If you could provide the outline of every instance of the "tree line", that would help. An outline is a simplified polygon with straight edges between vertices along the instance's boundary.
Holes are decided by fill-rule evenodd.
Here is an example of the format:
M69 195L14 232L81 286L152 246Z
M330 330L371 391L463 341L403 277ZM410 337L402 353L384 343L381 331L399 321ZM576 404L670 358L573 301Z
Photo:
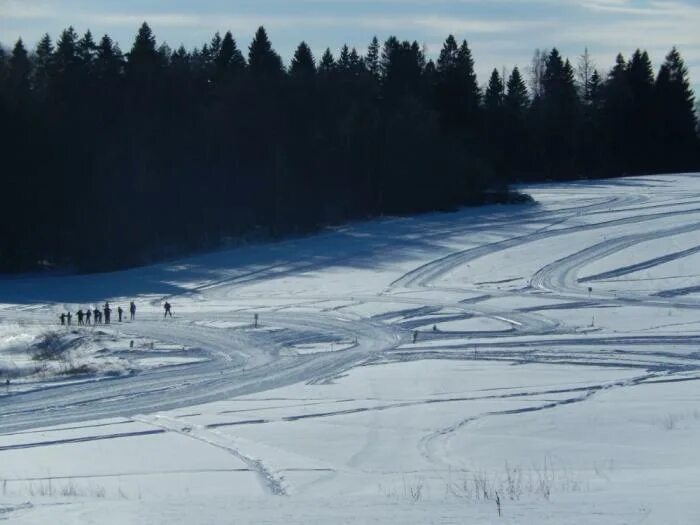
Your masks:
M328 48L318 60L303 41L286 67L261 26L245 53L229 31L192 50L158 45L149 25L144 22L126 54L107 34L97 41L89 31L81 36L69 27L54 42L47 33L30 51L20 38L11 49L0 48L0 142L2 146L2 194L0 208L0 271L24 271L50 267L70 267L85 271L116 269L220 245L227 240L266 239L311 231L325 225L372 216L452 209L464 205L518 199L507 189L512 182L695 170L699 168L700 148L688 72L677 49L672 49L655 75L647 52L638 50L627 60L620 54L609 73L597 72L587 52L573 64L556 50L536 52L527 76L516 67L507 72L494 69L486 86L479 86L469 45L449 35L434 62L419 44L390 37L381 45L375 36L364 53L344 46L335 57Z

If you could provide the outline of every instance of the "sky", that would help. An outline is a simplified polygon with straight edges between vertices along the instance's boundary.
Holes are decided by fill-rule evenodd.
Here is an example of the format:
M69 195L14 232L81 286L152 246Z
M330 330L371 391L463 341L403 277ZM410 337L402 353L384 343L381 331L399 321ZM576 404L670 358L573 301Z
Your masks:
M448 33L467 40L472 50L480 83L485 84L492 69L528 68L534 49L556 47L574 63L587 47L601 73L607 73L619 51L628 58L637 47L648 50L656 69L672 46L678 47L688 67L695 92L700 94L700 0L301 0L0 0L0 43L9 48L20 35L30 48L47 32L55 39L63 28L71 25L81 34L89 28L97 38L107 32L127 52L140 24L147 20L158 40L174 48L182 44L189 50L209 41L215 32L231 31L242 49L246 49L258 25L265 26L275 48L287 63L299 41L306 40L318 58L327 46L335 53L345 42L363 52L374 34L382 41L391 35L425 44L430 57L436 57Z

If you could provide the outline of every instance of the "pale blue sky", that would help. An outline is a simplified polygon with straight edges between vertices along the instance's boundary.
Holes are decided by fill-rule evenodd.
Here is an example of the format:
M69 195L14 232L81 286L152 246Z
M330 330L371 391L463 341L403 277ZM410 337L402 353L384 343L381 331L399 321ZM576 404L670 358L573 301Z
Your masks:
M183 44L190 49L209 40L215 31L231 30L242 48L246 49L255 30L260 24L266 27L275 48L287 62L296 46L302 39L309 43L317 56L329 45L335 54L344 42L363 51L374 34L383 40L391 34L425 44L430 56L436 56L445 37L450 33L467 39L473 51L480 83L484 84L492 67L528 67L534 49L556 46L574 62L587 45L601 72L607 72L619 50L628 58L637 46L648 50L656 68L672 45L678 46L689 68L696 93L700 85L700 0L653 1L643 0L273 0L0 0L0 42L9 47L20 35L32 47L45 31L55 38L63 27L73 25L80 34L89 28L97 37L108 32L126 52L141 21L148 21L160 42L166 41L172 48Z

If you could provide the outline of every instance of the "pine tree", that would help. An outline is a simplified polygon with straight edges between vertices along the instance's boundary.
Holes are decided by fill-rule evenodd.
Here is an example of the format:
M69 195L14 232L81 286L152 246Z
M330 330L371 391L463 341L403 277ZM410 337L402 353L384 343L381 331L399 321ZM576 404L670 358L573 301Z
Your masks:
M45 99L49 91L49 81L53 66L53 56L54 48L48 32L41 39L37 45L33 59L33 89L38 95L40 99Z
M678 50L674 47L668 54L659 71L655 84L655 105L656 119L658 123L657 146L659 150L659 155L657 159L657 169L677 171L697 169L700 163L698 156L698 137L695 131L697 120L694 110L694 95L690 87L687 68Z
M504 104L505 87L498 70L494 68L490 77L488 85L484 97L484 106L488 113L492 115L502 109ZM489 118L487 114L487 119Z
M314 58L310 48L306 43L302 41L297 48L291 61L290 68L290 76L297 78L302 78L306 79L315 77L316 69Z
M349 59L350 69L350 73L354 76L358 76L366 72L366 69L364 61L355 48L353 47L350 52Z
M216 69L216 75L218 79L226 76L234 77L242 72L246 66L245 59L230 31L227 31L221 41L215 56L214 61ZM216 47L212 41L212 51Z
M319 63L318 70L319 75L325 77L329 77L335 72L336 68L336 63L331 51L328 47L324 52L321 59Z
M376 36L374 36L370 44L369 43L367 54L365 58L365 62L368 70L371 75L378 81L380 76L380 66L379 57L380 49L379 42Z
M505 168L510 180L521 180L527 178L531 170L530 164L531 158L531 139L527 125L527 121L530 104L527 88L524 80L517 66L512 70L506 85L506 91L503 102L504 114L504 128L505 132L504 145Z
M68 75L72 74L79 64L78 48L77 47L78 36L71 26L62 32L57 41L56 48L54 55L54 59L56 67L56 72L60 75Z
M479 122L478 110L480 102L480 92L477 82L472 56L466 41L459 46L453 36L449 35L444 44L437 61L436 106L443 126L448 132L465 134L469 138L473 139L477 133Z
M161 57L156 47L156 40L148 24L144 22L139 29L131 49L128 54L127 73L133 76L137 76L142 75L151 76L159 70L161 66Z
M578 176L578 138L580 121L579 116L579 101L575 81L573 68L568 60L564 61L555 47L547 57L546 68L542 81L543 92L540 99L539 128L539 145L543 170L547 177L555 179L564 179Z
M123 67L123 57L120 49L106 33L101 39L96 49L95 66L98 78L106 82L115 82L117 77L121 74Z
M93 64L95 57L97 48L90 30L89 29L77 43L77 55L82 65L89 69Z
M350 50L346 43L341 47L341 51L337 63L337 69L339 73L344 74L349 74L351 71Z
M248 64L250 72L256 76L262 76L270 78L279 77L283 71L282 61L279 55L273 49L264 27L260 26L249 48Z
M504 99L504 105L511 115L515 118L524 119L529 105L529 99L527 89L524 81L517 66L513 68L507 83L507 90Z
M637 48L627 66L627 84L630 90L630 101L631 105L627 123L628 129L625 152L626 156L626 165L630 173L643 173L649 169L653 160L654 144L657 125L654 121L654 76L651 62L646 51L642 52Z
M14 97L18 99L22 99L29 94L30 84L31 64L25 47L21 38L15 43L9 62L9 81Z

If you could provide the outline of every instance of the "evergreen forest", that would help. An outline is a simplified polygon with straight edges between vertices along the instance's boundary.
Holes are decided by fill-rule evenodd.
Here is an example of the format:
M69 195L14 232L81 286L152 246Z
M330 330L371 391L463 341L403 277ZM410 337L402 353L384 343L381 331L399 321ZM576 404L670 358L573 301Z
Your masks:
M514 182L553 181L700 170L700 139L687 69L677 48L671 49L656 72L646 51L636 50L627 58L620 53L609 71L597 70L586 50L570 61L555 49L536 51L528 69L494 70L482 85L477 81L472 53L467 43L448 36L434 62L417 42L374 38L365 50L344 47L334 55L329 49L317 57L303 41L286 65L261 26L246 49L228 32L193 50L159 44L147 23L142 24L129 50L123 50L107 35L100 38L66 29L54 40L47 34L31 49L20 39L13 46L0 47L0 272L19 272L58 269L101 271L138 265L220 246L303 234L328 225L379 216L453 210L461 206L526 200L508 189Z

